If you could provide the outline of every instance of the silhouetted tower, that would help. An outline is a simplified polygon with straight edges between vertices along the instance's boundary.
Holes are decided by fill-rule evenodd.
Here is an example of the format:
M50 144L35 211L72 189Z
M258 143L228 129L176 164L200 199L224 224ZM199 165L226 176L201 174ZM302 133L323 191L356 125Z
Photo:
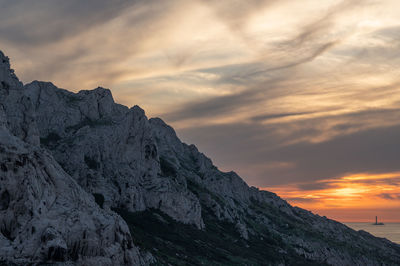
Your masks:
M374 224L378 224L377 219L377 215L376 217L376 223Z

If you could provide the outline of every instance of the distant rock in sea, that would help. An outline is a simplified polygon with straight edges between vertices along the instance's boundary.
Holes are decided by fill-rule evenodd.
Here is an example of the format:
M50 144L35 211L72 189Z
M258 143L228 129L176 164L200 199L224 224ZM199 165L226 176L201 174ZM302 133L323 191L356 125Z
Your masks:
M0 265L21 265L45 263L57 263L61 265L313 265L400 265L400 246L385 239L375 237L363 231L357 232L340 223L290 205L273 193L250 187L234 172L222 172L193 145L182 144L174 130L159 118L147 118L144 111L137 106L130 108L115 103L109 90L102 88L74 93L58 88L51 83L36 81L23 86L10 67L9 59L0 52Z

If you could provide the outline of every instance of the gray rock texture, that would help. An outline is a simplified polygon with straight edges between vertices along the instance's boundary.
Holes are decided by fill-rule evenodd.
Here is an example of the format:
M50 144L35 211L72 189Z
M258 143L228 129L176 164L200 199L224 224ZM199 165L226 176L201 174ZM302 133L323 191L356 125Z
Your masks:
M337 222L313 214L305 210L293 207L273 193L250 187L234 172L222 172L193 145L182 144L173 129L158 118L147 119L143 110L136 106L129 108L115 103L109 90L102 88L74 93L58 88L51 83L35 81L23 87L10 68L8 59L0 52L0 261L22 264L42 262L56 262L67 265L147 265L153 262L183 265L190 264L184 247L170 240L161 240L168 248L176 247L171 257L159 255L160 250L145 245L143 229L126 217L138 217L147 211L156 212L157 221L170 230L173 225L159 214L172 218L186 232L191 232L201 240L193 239L193 245L221 251L222 258L205 258L208 263L220 265L290 265L294 263L310 265L400 265L400 246L384 239L377 238L365 232L357 232ZM233 232L227 232L230 242L224 245L237 245L245 255L233 254L213 236L209 236L209 228L233 228ZM204 239L211 239L217 242L203 243ZM251 257L269 253L260 259ZM125 221L115 212L124 213Z
M132 265L147 264L152 258L145 254L141 255L138 248L133 245L132 238L126 224L117 214L100 208L94 201L93 196L85 192L62 168L54 159L50 153L39 146L39 136L32 103L28 96L24 96L22 85L9 68L8 58L0 53L0 82L2 86L0 90L0 261L12 262L21 265L38 262L72 262L79 265Z
M161 210L177 220L195 225L199 228L203 227L200 204L197 198L185 188L184 178L174 179L167 177L161 170L158 149L152 133L152 127L145 115L143 110L136 106L130 108L115 104L109 90L100 88L90 91L81 91L76 94L56 88L52 83L35 82L25 86L25 93L32 101L36 109L37 121L42 145L47 147L62 166L84 189L90 193L101 194L105 199L105 207L122 208L131 211L140 211L149 208L156 208Z
M34 145L39 145L39 135L35 121L35 111L29 98L23 94L23 84L18 79L14 73L14 70L10 68L9 58L7 57L0 51L0 100L1 98L0 112L3 112L3 125L7 126L12 133L23 140Z

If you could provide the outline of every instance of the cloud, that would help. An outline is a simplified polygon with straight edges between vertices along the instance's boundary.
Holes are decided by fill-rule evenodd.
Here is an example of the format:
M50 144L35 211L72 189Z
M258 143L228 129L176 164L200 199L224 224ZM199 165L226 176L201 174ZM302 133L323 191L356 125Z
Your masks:
M35 79L50 80L62 87L75 90L92 88L100 85L111 88L116 99L128 105L138 104L145 108L147 113L158 115L177 128L178 134L186 141L197 145L224 170L237 170L251 185L266 186L299 183L298 189L323 188L331 183L311 183L360 171L379 172L398 170L398 142L400 106L400 88L397 70L399 66L399 26L396 2L379 3L375 1L328 1L306 0L301 2L262 0L240 1L156 1L43 1L0 1L0 45L11 58L18 75L26 82ZM381 184L391 184L398 181L382 179Z
M365 129L342 135L338 134L333 138L320 142L301 141L286 143L291 137L306 141L319 132L308 125L299 126L305 122L298 122L299 130L290 132L288 136L282 136L281 132L285 130L284 126L252 124L230 124L193 127L177 131L187 142L199 144L200 150L207 152L217 165L225 170L237 169L240 175L246 179L250 184L260 186L273 186L281 184L312 182L345 175L349 173L368 172L375 173L400 170L397 159L400 153L397 148L400 144L398 136L400 132L400 125ZM292 164L290 168L268 167L267 163L272 161L285 162ZM294 127L293 122L288 125ZM328 118L321 118L321 121Z
M271 96L271 86L284 91L283 87L276 86L275 80L291 81L294 70L292 69L313 61L339 44L342 36L331 36L327 39L326 32L334 25L333 20L343 14L367 1L357 1L350 4L345 0L339 4L331 6L327 11L304 26L299 27L298 32L295 36L283 42L274 43L267 49L262 49L261 53L249 63L225 65L214 68L192 70L192 72L203 73L210 73L220 76L211 86L236 86L232 93L220 97L190 101L171 110L161 115L171 122L178 122L182 120L207 118L237 113L244 106L255 105L263 102ZM243 18L247 19L261 10L275 5L277 1L257 1L249 4L226 2L211 3L203 0L218 14L220 19L231 25L241 24L241 27L232 27L242 31L244 23L239 23ZM188 56L183 56L182 61L178 56L176 65L182 65L178 62L185 62Z
M311 52L303 51L302 55L293 58L288 62L275 66L271 67L267 67L263 69L258 70L250 74L253 75L259 75L264 74L275 71L283 70L288 68L292 68L312 61L322 54L327 51L338 43L337 41L333 41L331 42L325 43L317 47L311 47L315 50L309 51Z
M245 89L247 90L230 95L222 96L204 100L193 102L188 103L176 110L166 114L164 116L167 120L172 122L180 120L200 118L205 118L215 116L219 116L223 115L227 113L232 113L236 110L243 106L249 106L254 104L257 102L262 101L261 95L262 93L260 89ZM272 82L265 87L271 86L273 82Z
M267 188L262 188L267 190L271 189L295 206L299 206L334 219L338 219L342 221L357 221L370 219L376 215L378 215L386 221L395 221L399 219L398 211L400 206L399 172L395 172L371 173L365 172L363 173L351 174L323 180L320 180L313 183L295 183L284 186L280 186ZM349 215L345 210L354 210L357 215ZM389 180L394 181L390 184ZM396 209L395 213L391 212Z
M362 0L357 0L353 1L342 1L335 5L330 6L327 11L323 13L320 17L303 26L295 38L283 44L289 46L298 46L303 45L309 42L313 42L314 40L320 38L322 34L326 37L328 36L329 28L332 28L335 21L339 16L343 16L344 13L348 12L353 9L358 8L364 8L366 4L370 4L370 1Z
M35 79L52 80L57 84L72 89L88 89L100 85L109 86L131 74L136 70L129 65L129 60L149 49L162 39L168 43L168 30L172 24L176 23L180 13L178 4L182 1L160 2L152 1L88 1L83 3L79 1L43 1L9 2L3 3L4 8L0 17L0 43L11 57L17 59L16 68L25 82ZM24 49L24 56L19 55Z
M220 1L206 0L200 0L200 2L204 3L210 7L214 12L216 17L228 25L230 29L234 32L241 32L243 28L249 20L251 16L272 5L280 1L274 0L250 0L246 1L234 0L224 0Z
M384 199L393 200L399 200L400 198L400 194L393 194L387 193L383 193L378 196Z
M111 2L104 0L97 1L91 0L83 2L74 0L68 1L53 1L49 0L31 1L26 0L22 1L0 1L2 10L0 18L0 36L4 37L10 42L20 45L28 46L46 44L64 39L80 33L91 27L98 27L121 14L124 10L139 1L125 1L119 0Z
M296 186L298 190L307 191L321 190L323 189L332 188L332 184L329 182L319 182L317 183L313 182L311 183L301 183L297 185Z
M312 144L308 143L301 143L279 148L271 152L275 155L274 158L278 160L282 158L295 162L297 167L291 172L281 173L280 179L270 180L267 177L265 181L275 183L280 182L284 179L290 182L296 181L317 180L342 175L349 172L375 172L396 171L400 169L395 158L400 155L398 151L395 147L400 144L396 137L400 130L399 126L392 127L373 129L354 133L349 135L341 136L325 142ZM265 176L275 176L266 171Z
M163 115L168 120L174 122L174 121L197 118L208 117L218 115L220 116L238 109L242 106L250 106L263 101L270 95L269 90L279 86L280 81L286 81L290 80L290 77L286 76L284 72L279 73L280 77L277 77L255 82L251 83L249 81L255 76L263 75L268 77L268 73L273 71L282 70L295 67L313 60L334 45L336 43L327 43L316 49L312 54L281 66L271 67L264 67L246 75L241 74L239 78L236 73L232 72L232 67L237 67L241 70L244 67L238 65L225 67L231 71L219 73L223 75L218 82L229 80L244 83L253 84L244 90L228 95L215 98L192 102L190 102L174 111ZM211 70L209 69L201 71L211 72ZM255 66L260 66L256 62ZM221 71L221 67L216 70Z
M309 198L293 197L291 198L286 198L284 199L290 202L303 203L312 203L318 201L317 199Z
M295 117L299 116L313 114L317 112L293 112L291 113L281 113L269 114L265 114L254 116L250 118L251 120L256 122L261 121L269 120L279 118L291 117Z

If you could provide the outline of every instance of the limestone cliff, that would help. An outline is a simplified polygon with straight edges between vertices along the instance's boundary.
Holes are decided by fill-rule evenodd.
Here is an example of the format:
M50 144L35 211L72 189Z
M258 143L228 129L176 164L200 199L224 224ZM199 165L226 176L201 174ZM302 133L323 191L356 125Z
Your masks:
M125 222L116 214L110 211L102 210L94 201L93 196L87 193L62 169L49 152L39 146L39 136L33 106L28 96L24 95L22 86L9 67L8 59L0 51L0 82L2 86L0 90L0 262L14 263L21 265L37 262L73 262L80 265L105 265L122 264L131 265L148 263L152 257L148 255L141 255L139 249L134 246L129 230Z
M173 129L158 118L147 119L143 110L136 106L129 108L115 103L109 90L102 88L74 93L58 88L51 83L35 81L23 86L10 69L8 59L0 53L0 262L14 263L59 262L64 264L131 265L147 265L153 263L179 265L400 265L400 246L384 239L377 238L365 232L357 232L339 223L292 206L273 193L250 187L235 173L219 171L210 160L195 147L181 142Z

